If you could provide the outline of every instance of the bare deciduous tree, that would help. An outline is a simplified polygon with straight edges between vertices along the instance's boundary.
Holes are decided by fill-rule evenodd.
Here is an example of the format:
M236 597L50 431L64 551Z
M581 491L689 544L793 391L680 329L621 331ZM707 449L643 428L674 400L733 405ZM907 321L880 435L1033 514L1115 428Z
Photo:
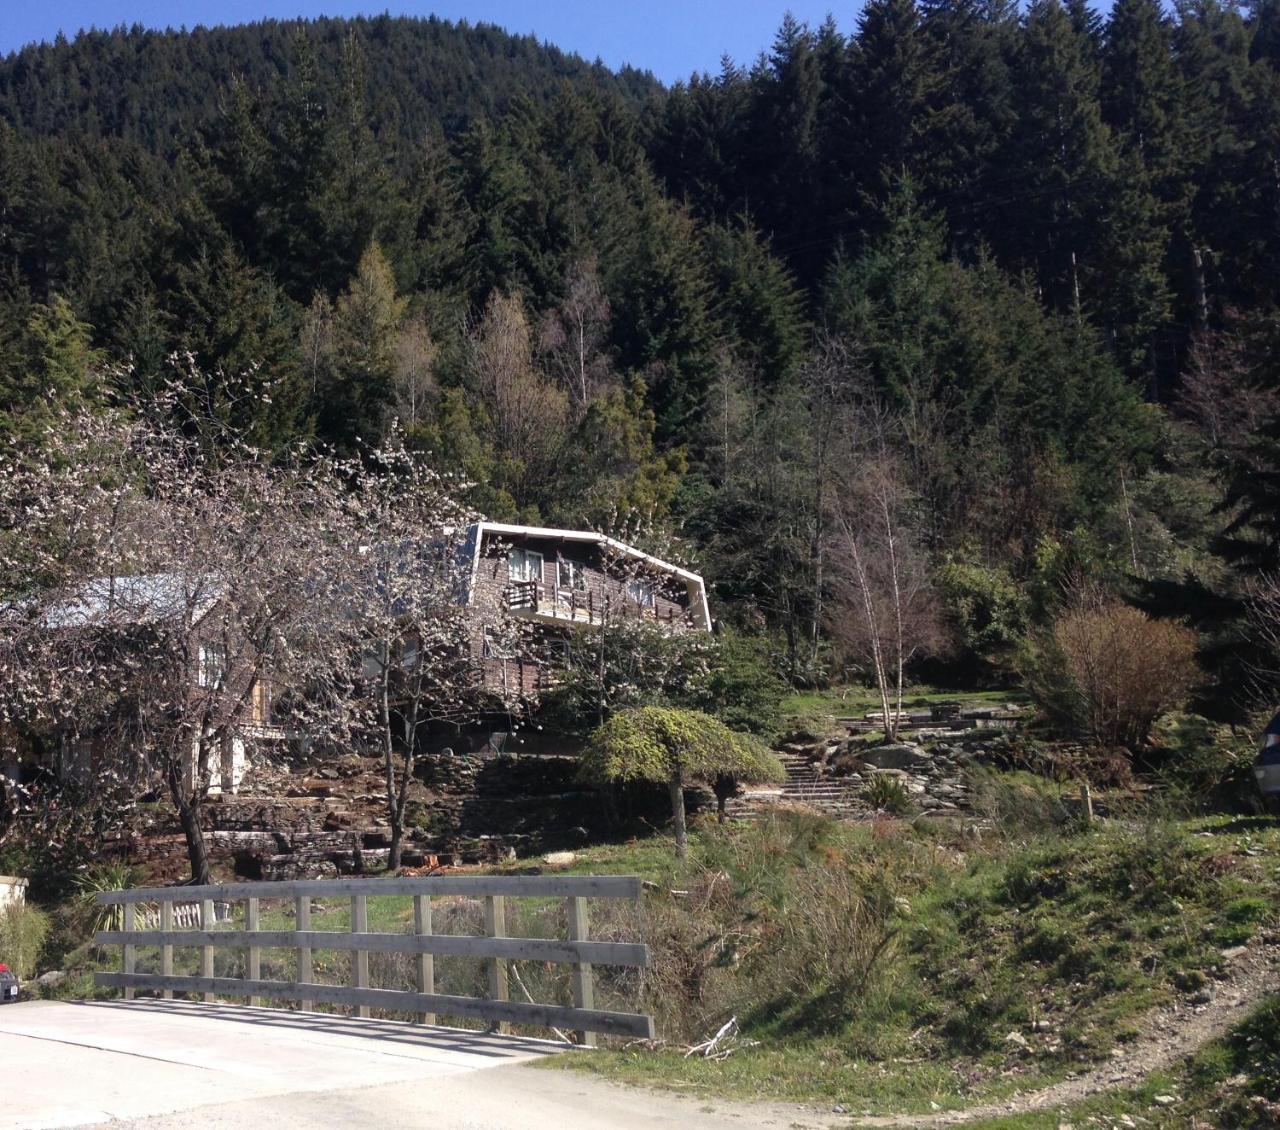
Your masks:
M1178 410L1197 430L1212 449L1239 458L1246 454L1248 444L1280 406L1280 394L1255 377L1254 372L1258 359L1250 356L1248 342L1241 336L1223 332L1215 333L1205 332L1197 336L1190 351L1188 370L1184 375L1177 403Z
M395 407L400 420L411 430L420 423L426 411L439 394L439 387L435 379L434 366L439 349L431 336L425 321L420 318L411 318L405 320L396 333L392 347L394 366Z
M508 623L485 623L462 601L470 578L470 557L463 542L472 515L453 500L437 474L394 433L384 445L344 468L347 490L342 501L341 535L334 539L320 601L327 613L324 635L316 640L308 676L310 696L304 708L309 729L341 743L376 749L383 759L386 816L391 834L389 867L399 868L407 826L408 799L424 731L431 723L468 721L485 706L506 706L488 701L477 665L486 637L510 632Z
M829 623L838 642L871 670L880 694L887 738L896 741L901 714L906 670L913 659L941 648L944 638L924 559L914 543L907 519L908 494L893 458L882 449L847 472L838 496L831 506L829 568L834 585Z
M267 686L289 678L302 655L312 610L307 580L322 557L335 484L322 464L275 463L224 436L213 455L198 436L165 424L161 411L126 418L81 416L58 421L39 457L6 476L0 508L12 537L4 562L9 599L1 654L4 712L57 746L90 742L103 772L160 778L169 793L187 842L193 881L208 881L209 862L202 830L203 809L215 769L227 780L233 748L259 720Z
M569 422L568 394L542 375L535 366L528 322L520 298L494 293L487 303L484 316L469 334L468 368L470 381L486 407L493 425L497 448L508 466L501 474L507 481L502 483L520 502L523 484L537 482L552 473L567 441Z
M558 377L569 392L574 418L580 420L592 398L612 376L605 346L609 331L610 306L594 259L588 259L573 265L566 282L566 294L560 305L545 316L540 327L539 352L549 372Z

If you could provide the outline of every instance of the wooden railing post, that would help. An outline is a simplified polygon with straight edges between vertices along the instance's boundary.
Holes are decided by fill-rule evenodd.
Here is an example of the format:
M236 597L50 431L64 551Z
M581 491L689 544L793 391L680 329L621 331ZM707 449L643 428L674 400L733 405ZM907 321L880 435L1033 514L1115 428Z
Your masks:
M353 987L359 989L369 988L369 958L368 951L360 950L351 952L351 961L353 973ZM358 894L351 897L351 933L368 933L367 904L367 896ZM368 1006L357 1004L354 1008L354 1016L366 1018L371 1014Z
M214 975L214 946L204 944L201 948L200 977L212 979ZM215 924L214 902L210 899L203 899L200 903L200 922L202 931L213 931ZM215 1001L215 994L211 992L204 992L203 999L207 1004Z
M506 938L505 899L501 895L490 895L485 898L486 935L491 938ZM509 994L507 963L505 959L496 957L489 960L489 999L496 1001L509 1001ZM495 1021L490 1023L490 1031L505 1034L510 1032L509 1022Z
M578 961L573 964L572 978L574 1008L594 1010L594 987L592 966L590 962ZM588 942L589 929L586 897L572 896L566 900L568 927L568 936L571 941ZM578 1043L583 1046L595 1046L595 1037L593 1033L582 1030L577 1032Z
M421 994L430 995L435 993L434 962L434 955L429 953L419 953L416 958L415 967L416 991ZM414 912L415 934L420 936L433 934L431 896L416 895L414 899ZM435 1013L426 1012L417 1014L418 1022L432 1025L436 1023L437 1018Z
M127 941L122 947L122 972L126 975L134 975L136 964L136 947ZM126 934L136 932L136 902L125 902L123 906L123 928ZM127 986L124 990L124 1000L133 1000L136 994L132 987Z
M166 932L173 930L173 902L169 899L162 899L160 903L160 910L159 923L161 931ZM161 948L161 975L165 977L173 976L173 944L164 944ZM166 988L163 992L163 1000L173 1000L173 991Z
M298 946L297 951L297 968L296 981L301 987L310 984L312 979L312 952L310 946ZM311 899L309 895L298 895L295 899L295 930L299 932L309 931L311 927ZM299 1002L301 1011L311 1011L313 1007L312 1001L304 999Z
M251 982L260 980L261 971L260 962L260 948L252 943L247 950L247 977ZM257 932L260 928L260 911L259 900L252 897L246 900L246 930L250 932ZM261 1005L262 1001L260 997L252 995L248 999L251 1007L257 1007Z

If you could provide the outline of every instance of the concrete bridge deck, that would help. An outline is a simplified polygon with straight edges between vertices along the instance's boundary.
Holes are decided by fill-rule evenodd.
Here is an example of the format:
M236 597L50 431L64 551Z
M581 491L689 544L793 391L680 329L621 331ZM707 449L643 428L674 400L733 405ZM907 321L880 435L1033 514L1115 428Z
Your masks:
M144 1130L314 1130L335 1127L453 1130L696 1130L828 1125L831 1118L783 1106L736 1106L619 1087L575 1072L535 1071L526 1066L559 1050L547 1042L391 1022L230 1005L141 1000L85 1003L31 1002L0 1007L0 1130L106 1125Z

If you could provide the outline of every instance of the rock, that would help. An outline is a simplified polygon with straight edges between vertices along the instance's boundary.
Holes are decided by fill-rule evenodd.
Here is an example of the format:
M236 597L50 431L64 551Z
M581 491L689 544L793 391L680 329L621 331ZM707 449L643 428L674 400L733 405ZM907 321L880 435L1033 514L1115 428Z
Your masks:
M1247 954L1249 950L1248 946L1241 945L1222 950L1220 956L1226 960L1234 960Z
M53 970L45 973L36 978L36 984L44 988L52 988L57 986L66 980L67 974L63 971L57 970Z
M930 755L920 747L907 743L898 743L864 749L861 755L863 761L879 769L892 769L901 770L923 768L929 765L931 760Z
M1012 1044L1021 1049L1027 1049L1029 1045L1025 1037L1019 1031L1011 1031L1005 1038L1006 1043Z
M1154 1097L1155 1103L1162 1106L1167 1106L1175 1104L1178 1100L1175 1096L1167 1094L1159 1094Z
M575 862L577 854L572 851L557 851L548 853L543 856L543 862L552 866L568 866Z

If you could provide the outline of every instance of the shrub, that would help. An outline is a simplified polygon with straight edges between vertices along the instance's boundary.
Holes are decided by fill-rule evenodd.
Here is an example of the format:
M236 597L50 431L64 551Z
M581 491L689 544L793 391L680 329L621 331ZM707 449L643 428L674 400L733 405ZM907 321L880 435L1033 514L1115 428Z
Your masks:
M955 558L949 554L937 571L937 587L962 660L999 665L1006 661L1027 630L1028 598L1005 570Z
M1116 600L1076 607L1059 617L1032 657L1027 674L1027 688L1057 728L1105 747L1137 748L1146 741L1158 716L1183 705L1202 674L1195 661L1196 633L1170 622L1157 620Z
M1043 832L1069 825L1072 813L1063 802L1059 785L1053 781L1029 772L1002 773L976 766L968 775L971 802L974 812L988 820L994 828L1006 835Z
M789 689L777 673L777 665L770 655L767 639L726 631L709 657L709 670L705 688L685 704L712 714L732 729L756 734L766 738L772 738L781 726L781 702Z
M760 782L785 778L782 764L757 738L732 731L718 720L698 711L649 706L622 710L596 729L580 763L582 776L599 781L645 781L669 786L677 851L682 860L688 855L683 788L694 783L710 784L715 789L723 819L725 801L739 782Z
M1194 808L1209 805L1247 808L1258 794L1252 770L1256 752L1252 737L1215 724L1199 715L1175 713L1161 718L1153 729L1151 739L1156 748L1152 758L1158 778L1172 798ZM1267 720L1261 718L1251 730L1260 732Z
M644 1002L665 1037L685 1041L707 1035L733 1015L748 1029L775 1039L789 1033L846 1032L850 1049L866 1050L884 1038L873 1020L884 1013L886 997L902 976L900 876L890 860L896 858L896 844L888 844L878 853L859 852L843 839L844 829L829 818L801 811L773 814L755 824L707 832L704 858L681 882L687 896L644 900L645 934L651 949L651 963L643 978Z
M23 980L30 979L35 973L37 961L49 931L49 920L44 911L34 905L22 903L10 903L0 914L0 959L6 964Z
M865 786L861 793L861 798L870 806L876 810L899 816L909 815L914 809L909 793L900 780L877 773Z
M76 901L88 919L90 932L123 929L123 905L116 903L103 906L96 903L96 897L99 893L112 892L134 886L137 875L136 869L124 862L101 863L77 877L75 883Z

